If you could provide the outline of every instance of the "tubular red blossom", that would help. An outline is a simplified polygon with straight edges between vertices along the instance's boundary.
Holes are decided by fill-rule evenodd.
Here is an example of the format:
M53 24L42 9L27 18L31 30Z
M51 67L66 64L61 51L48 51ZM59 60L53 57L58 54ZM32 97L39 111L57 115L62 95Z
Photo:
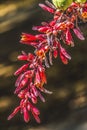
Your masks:
M21 41L23 42L25 42L28 41L26 42L35 41L37 40L35 36L30 34L24 33L22 33L21 38L22 36Z
M35 36L38 40L43 41L45 39L45 35L43 34L39 34Z
M15 87L19 86L19 85L21 81L24 77L24 74L20 74L17 79L15 83Z
M24 116L24 120L25 122L29 122L30 118L28 111L26 107L24 107L23 110Z
M30 61L30 62L34 60L35 57L34 54L30 53L28 55L28 61Z
M9 120L15 116L18 112L20 110L20 106L19 106L15 108L11 115L9 115L8 120Z
M68 59L64 56L66 55L63 55L60 51L60 57L62 61L64 64L68 64Z
M19 42L27 45L35 46L33 47L37 46L38 43L36 42L24 41L20 40L22 41Z
M40 7L45 10L51 13L54 13L55 12L54 9L51 8L43 4L39 4Z
M28 56L26 55L19 55L18 58L18 60L27 60L28 58Z
M36 31L43 26L34 26L33 25L32 30Z
M32 103L36 104L37 102L37 98L34 96L31 97Z
M62 23L59 23L54 26L56 30L65 30L67 27L65 22L60 22Z
M51 28L49 27L42 27L37 30L42 33L46 33L51 31Z
M38 66L39 71L42 84L46 83L45 84L47 83L45 72L43 68L39 67Z
M71 60L71 57L61 45L60 48L60 53L65 57L70 60Z
M49 23L50 26L54 26L56 23L56 21L54 20Z
M22 72L26 71L29 65L30 64L26 64L24 65L15 72L14 75L16 75L16 76L20 74Z
M18 93L18 97L22 99L25 98L26 92L27 94L27 90L25 89L26 90L22 90Z
M38 97L38 91L34 84L31 82L30 87L31 85L31 90L35 97Z
M87 2L83 4L73 2L65 11L57 9L55 6L46 0L45 4L46 2L47 6L43 4L39 4L40 7L45 10L53 14L53 18L51 21L47 22L42 22L40 26L33 26L33 28L32 29L39 32L39 34L35 35L30 34L26 33L22 33L20 42L24 44L33 46L35 50L34 49L34 53L30 53L26 54L23 50L22 54L18 56L18 60L26 61L28 63L26 63L15 72L14 75L18 77L15 83L16 88L14 93L20 98L20 105L14 109L12 113L8 118L9 121L12 118L20 111L21 115L22 113L24 118L25 123L30 121L30 112L31 112L37 122L40 123L40 117L39 119L40 112L33 104L37 105L36 104L38 101L38 96L42 102L45 102L45 98L43 97L42 93L52 94L52 92L44 88L44 84L48 83L47 82L46 73L46 68L49 68L53 63L53 57L56 58L59 56L61 60L64 64L67 64L70 59L71 61L71 56L67 53L66 49L63 47L63 43L67 45L71 45L71 47L75 45L73 40L72 33L74 32L77 37L81 40L85 40L85 39L82 33L79 28L77 23L78 19L84 22L87 21Z
M40 111L35 107L33 107L32 110L36 115L39 115L40 113Z
M47 94L51 94L54 93L44 88L42 88L41 91Z
M39 116L36 114L35 113L33 110L32 113L37 123L40 123L41 122Z
M41 101L44 102L45 102L45 98L42 96L40 92L39 91L38 95ZM43 89L39 87L39 90L41 90Z
M37 70L35 75L35 79L34 82L37 87L41 86L41 81L39 73L39 71Z
M15 92L16 94L20 92L19 91L25 87L28 82L28 77L24 77L20 82L16 89L15 88Z
M69 29L67 29L65 33L66 33L66 43L67 45L71 45L73 48L74 44L73 41L72 36Z
M77 37L81 40L85 40L85 39L82 33L79 28L74 28L73 30Z

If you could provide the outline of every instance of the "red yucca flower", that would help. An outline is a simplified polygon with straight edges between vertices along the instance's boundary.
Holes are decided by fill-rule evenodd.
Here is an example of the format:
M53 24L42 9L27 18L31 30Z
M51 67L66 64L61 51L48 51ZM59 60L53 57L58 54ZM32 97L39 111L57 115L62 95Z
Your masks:
M23 114L25 122L31 121L30 120L30 116L29 112L31 112L37 122L40 123L40 119L39 117L40 111L33 105L37 103L39 97L43 103L45 100L41 93L46 93L50 94L53 93L49 91L44 88L44 84L48 83L47 82L45 70L50 67L53 63L52 59L57 57L59 54L60 58L64 64L67 64L70 59L71 61L71 56L67 53L66 49L63 47L63 43L72 47L75 45L72 35L72 32L74 32L78 39L83 40L85 39L79 27L78 26L77 20L82 20L83 22L87 21L87 2L83 4L73 3L65 11L59 10L52 4L50 2L46 1L46 4L48 5L40 4L39 5L40 7L46 11L47 11L53 15L53 17L52 21L46 22L42 22L40 26L35 26L31 29L36 30L40 33L36 35L22 33L20 42L24 44L33 46L35 49L34 54L30 53L26 54L26 53L22 51L22 54L18 56L18 60L21 60L26 61L26 64L25 64L14 73L15 76L19 76L18 77L15 84L16 88L14 93L20 98L20 102L19 106L15 108L13 112L8 118L8 120L9 120L15 116L15 114L19 112L19 110L21 114Z

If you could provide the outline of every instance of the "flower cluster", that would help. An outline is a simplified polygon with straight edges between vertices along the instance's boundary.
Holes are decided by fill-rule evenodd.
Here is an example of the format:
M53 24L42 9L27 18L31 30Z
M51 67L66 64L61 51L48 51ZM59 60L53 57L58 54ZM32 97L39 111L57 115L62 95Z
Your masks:
M72 32L74 32L77 37L81 40L83 40L85 39L83 35L78 26L78 20L82 20L83 22L87 21L87 2L80 4L82 3L72 2L72 4L65 10L63 10L59 9L51 3L47 1L46 2L47 5L41 4L38 5L44 10L50 12L53 16L53 17L52 21L46 22L42 22L40 26L34 26L32 29L39 32L39 34L35 35L30 34L22 33L20 43L33 46L35 49L34 53L33 54L31 53L26 54L23 50L22 53L22 54L18 56L18 60L21 60L26 61L26 64L25 64L20 68L16 71L14 75L18 77L15 84L16 88L15 92L14 92L20 99L20 105L17 107L15 109L12 114L8 117L8 120L10 120L16 113L20 111L24 116L25 123L26 121L27 123L30 119L30 115L29 113L30 111L38 123L40 123L40 119L39 117L40 111L33 105L37 103L39 97L43 103L45 100L42 94L42 93L46 93L50 94L53 93L44 88L44 84L48 83L47 82L45 71L45 69L50 67L53 63L52 59L55 58L57 58L59 54L61 61L65 64L67 64L69 59L70 60L71 60L71 56L68 54L66 50L63 46L63 44L70 45L68 46L74 47L75 44L72 36Z

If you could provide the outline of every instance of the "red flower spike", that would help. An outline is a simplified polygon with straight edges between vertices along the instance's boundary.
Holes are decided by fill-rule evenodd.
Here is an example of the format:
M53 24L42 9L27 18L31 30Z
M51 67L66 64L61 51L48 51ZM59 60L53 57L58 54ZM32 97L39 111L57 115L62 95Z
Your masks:
M81 19L81 21L86 22L87 20L87 2L83 4L73 2L65 11L58 9L56 9L56 7L48 1L46 1L47 6L43 4L39 4L40 7L45 10L53 14L53 18L51 21L47 22L42 22L40 26L34 26L32 29L39 32L39 34L35 35L24 33L22 33L20 42L24 44L33 46L35 50L34 53L30 53L26 54L23 50L22 53L22 54L18 56L18 60L22 60L27 62L27 63L18 69L14 74L16 76L18 76L15 85L16 88L15 93L20 99L20 105L16 108L14 110L10 116L8 117L8 121L9 120L15 116L17 112L21 111L19 112L22 114L23 114L25 123L30 121L30 116L29 112L31 112L33 115L36 121L36 122L40 123L40 117L39 119L40 112L37 108L32 105L35 104L38 102L38 97L40 98L42 102L45 102L45 100L42 94L42 92L44 93L51 94L53 93L44 88L44 84L48 83L47 82L45 71L45 69L51 67L49 66L53 64L52 61L53 57L57 59L58 55L60 56L61 60L64 64L67 64L69 59L70 60L71 60L71 56L67 53L66 49L63 46L63 41L64 43L64 44L74 46L74 44L71 31L75 33L77 37L81 40L85 40L84 36L83 35L78 26L78 25L77 21Z

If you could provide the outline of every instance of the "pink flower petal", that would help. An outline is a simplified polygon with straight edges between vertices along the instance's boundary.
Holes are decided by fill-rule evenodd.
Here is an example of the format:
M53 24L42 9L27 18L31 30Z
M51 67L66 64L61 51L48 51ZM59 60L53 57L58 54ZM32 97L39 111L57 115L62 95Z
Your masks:
M61 53L60 52L60 57L62 61L64 64L68 64L68 59Z
M24 116L24 120L25 122L29 122L30 118L27 108L24 107L23 110Z
M27 60L28 58L28 56L26 55L19 55L18 58L18 60Z
M54 13L54 9L51 8L43 4L39 4L40 7L45 10L51 13Z
M66 33L66 44L69 45L74 46L73 39L71 33L69 29L67 29L65 33Z
M23 72L27 69L29 65L27 64L24 65L17 70L14 74L16 76Z
M32 110L36 115L39 115L40 113L40 111L35 107L33 107Z
M39 116L37 115L32 111L32 113L37 123L40 123L41 122Z
M20 106L19 106L15 108L11 115L9 115L8 120L9 120L15 116L18 112L20 110Z
M38 69L35 75L35 79L34 82L37 87L39 87L41 83L40 75Z
M85 40L85 39L82 33L79 28L74 28L73 30L77 37L81 40Z
M60 47L60 51L61 55L64 55L67 59L71 60L71 57L61 45Z

